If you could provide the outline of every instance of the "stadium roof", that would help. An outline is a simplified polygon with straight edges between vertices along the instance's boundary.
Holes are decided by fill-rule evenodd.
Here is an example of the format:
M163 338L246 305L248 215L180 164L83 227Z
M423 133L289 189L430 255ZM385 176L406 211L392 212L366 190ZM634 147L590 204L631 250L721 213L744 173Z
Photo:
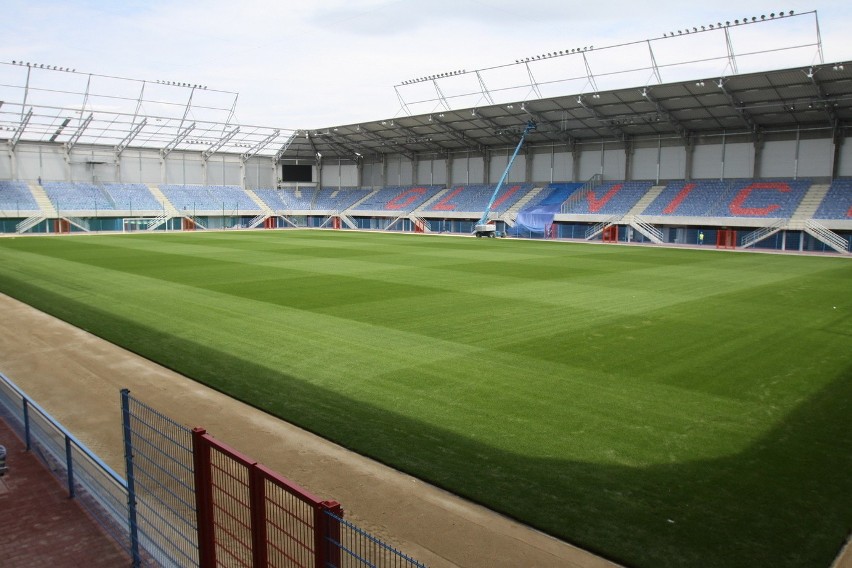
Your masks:
M238 94L168 81L146 81L77 73L73 70L39 67L36 75L36 64L17 62L3 64L0 73L16 69L27 81L4 79L0 93L0 139L57 143L69 148L77 144L101 145L121 151L130 147L156 148L165 154L174 150L197 151L207 157L217 152L313 161L319 153L323 159L374 160L388 153L412 157L513 146L527 121L534 120L539 126L528 138L528 144L566 144L628 140L647 137L681 138L709 134L761 133L784 130L847 128L852 122L852 66L842 62L753 73L583 93L408 116L309 130L241 125L233 121ZM65 76L61 88L50 85L52 76ZM68 73L80 85L68 87Z
M802 129L847 128L852 122L852 66L844 63L830 63L820 65L636 87L456 110L450 110L300 132L284 157L310 159L318 152L325 158L355 159L381 154L399 154L412 157L416 154L471 151L514 146L527 120L534 120L539 126L527 139L529 144L565 144L627 140L644 137L685 138L697 135L746 133L751 134Z

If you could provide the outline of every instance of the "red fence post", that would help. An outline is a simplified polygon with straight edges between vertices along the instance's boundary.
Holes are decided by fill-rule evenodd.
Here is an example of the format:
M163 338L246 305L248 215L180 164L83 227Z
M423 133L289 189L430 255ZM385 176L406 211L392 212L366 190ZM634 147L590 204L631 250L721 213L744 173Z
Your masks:
M327 512L339 518L343 518L344 513L341 505L335 501L322 501L315 510L315 555L317 568L340 568L340 532L340 523Z
M196 507L198 538L199 564L200 568L213 568L216 564L215 541L210 453L210 446L205 438L206 430L199 428L193 428L192 433Z
M250 491L251 524L252 546L254 566L258 568L266 568L268 559L267 548L267 530L265 476L256 463L250 467L249 487Z

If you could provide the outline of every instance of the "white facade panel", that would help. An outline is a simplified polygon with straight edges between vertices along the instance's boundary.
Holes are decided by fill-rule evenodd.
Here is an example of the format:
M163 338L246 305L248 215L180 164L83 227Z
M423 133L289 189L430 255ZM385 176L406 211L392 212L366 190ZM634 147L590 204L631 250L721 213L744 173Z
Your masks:
M468 183L468 158L466 154L457 154L452 157L451 171L450 174L451 179L449 183L453 185L466 184Z
M334 160L332 161L327 161L322 164L322 187L350 187L358 185L358 173L356 165L349 162Z
M11 180L15 177L13 175L11 154L4 149L4 151L0 151L0 179L7 180Z
M630 179L637 180L657 180L658 147L649 147L647 148L635 148L633 154L631 162L631 172L629 172Z
M781 140L779 141L766 141L764 144L761 159L761 166L757 177L768 178L790 178L795 176L795 162L796 140Z
M831 173L833 146L830 138L822 139L800 139L797 177L830 177Z
M531 179L539 185L543 185L548 183L554 181L552 164L553 162L554 154L551 149L546 152L539 152L531 154L531 166L532 172Z
M428 160L422 160L419 165L417 183L425 185L444 185L447 183L446 174L446 160L442 159L432 159Z
M601 150L599 146L596 148L582 147L582 151L580 155L579 165L578 180L585 181L592 177L593 175L602 173L601 160Z
M693 154L691 179L720 179L722 176L722 145L721 144L696 144L693 150Z
M849 138L845 138L838 154L837 175L844 177L852 177L852 142Z
M686 178L686 149L682 146L663 146L660 150L660 180L673 180Z
M603 173L604 179L621 180L625 180L626 158L625 150L623 148L611 147L604 147L603 154Z
M497 153L492 153L490 157L489 172L489 182L495 184L499 182L500 178L505 170L510 156L508 156L502 152ZM508 181L516 181L510 178L514 172L510 172L510 175ZM519 161L522 158L518 158Z
M248 160L245 166L245 177L246 187L250 189L263 188L275 188L277 179L276 168L269 158L256 157Z
M386 185L401 185L400 181L401 177L401 163L397 156L388 156L386 159ZM324 183L325 185L325 178Z
M726 143L724 150L724 178L728 179L735 178L749 178L753 177L754 169L754 144L746 142L739 142L737 143Z
M556 152L553 157L553 182L569 182L576 181L574 169L573 155L569 152Z

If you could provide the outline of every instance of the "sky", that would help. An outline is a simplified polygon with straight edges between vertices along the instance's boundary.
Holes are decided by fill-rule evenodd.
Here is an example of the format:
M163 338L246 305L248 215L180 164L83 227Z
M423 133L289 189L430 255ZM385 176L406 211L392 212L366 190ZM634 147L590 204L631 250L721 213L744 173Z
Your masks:
M372 121L444 109L432 82L395 86L410 79L459 70L469 73L437 81L450 108L468 108L495 102L528 100L539 95L531 86L526 64L513 64L522 58L593 45L585 60L597 79L590 84L582 56L558 57L528 65L542 96L568 95L657 82L650 70L649 44L664 81L732 74L723 31L662 40L662 34L707 24L791 10L801 13L817 10L825 62L852 60L852 3L847 0L764 2L718 0L714 2L596 0L579 2L571 0L238 0L113 0L3 0L0 62L29 61L77 69L77 75L62 74L62 82L85 82L89 74L205 85L209 90L196 96L195 103L221 110L239 124L308 129ZM735 29L730 33L735 52L745 54L771 47L788 47L816 42L816 19L805 16ZM817 49L811 45L778 53L737 57L739 72L819 63ZM0 83L9 81L8 74L24 72L20 67L0 66ZM123 89L95 77L96 90ZM169 96L183 101L189 90L173 87ZM492 100L483 94L474 69L490 69L479 74ZM709 59L694 66L675 65L688 59ZM623 48L600 48L631 43ZM639 70L615 75L625 69Z

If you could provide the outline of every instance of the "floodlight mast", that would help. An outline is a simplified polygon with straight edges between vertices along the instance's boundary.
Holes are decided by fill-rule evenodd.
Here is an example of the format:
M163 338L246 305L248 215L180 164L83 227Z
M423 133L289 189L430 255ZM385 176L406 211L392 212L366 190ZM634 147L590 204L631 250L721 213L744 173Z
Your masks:
M488 223L488 218L491 212L491 209L495 201L524 142L527 135L532 131L536 129L537 125L533 120L529 120L526 125L521 135L521 137L489 201L481 218L475 226L474 231L477 237L487 236L492 238L496 236L496 227Z

